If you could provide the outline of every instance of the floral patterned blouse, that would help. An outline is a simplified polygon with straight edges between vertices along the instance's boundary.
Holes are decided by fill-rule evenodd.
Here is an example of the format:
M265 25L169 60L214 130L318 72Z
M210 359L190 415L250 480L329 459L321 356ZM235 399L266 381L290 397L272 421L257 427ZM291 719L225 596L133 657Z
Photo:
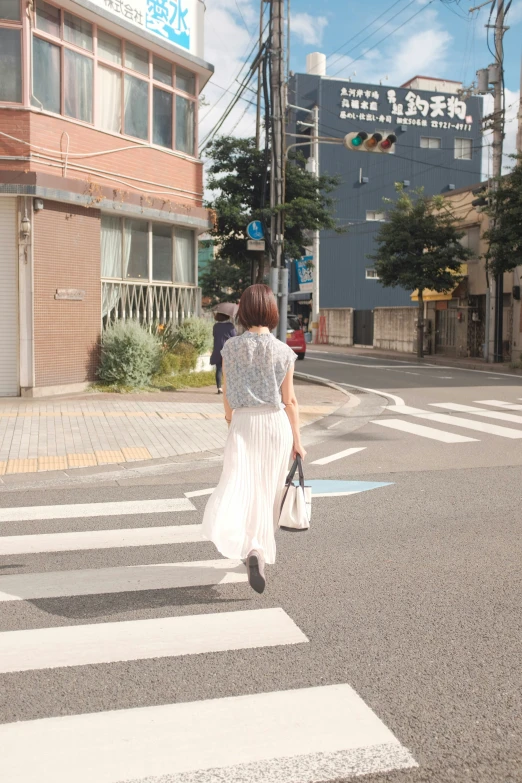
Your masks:
M295 353L285 344L275 338L271 333L257 334L247 331L241 335L228 340L221 351L226 375L226 395L231 408L252 407L263 405L281 406L281 386L288 371L297 358Z

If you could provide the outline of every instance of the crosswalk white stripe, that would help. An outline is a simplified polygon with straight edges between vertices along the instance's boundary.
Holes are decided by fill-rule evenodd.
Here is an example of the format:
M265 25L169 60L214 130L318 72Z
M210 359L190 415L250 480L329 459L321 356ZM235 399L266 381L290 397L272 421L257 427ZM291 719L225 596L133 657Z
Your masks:
M446 443L453 443L476 442L476 439L436 429L404 420L388 418L385 419L372 421L371 423L426 438Z
M310 464L315 465L323 465L328 464L332 462L346 457L359 452L365 449L367 447L353 447L345 450L311 462Z
M161 499L96 503L18 507L0 508L0 522L45 520L127 515L140 514L165 513L179 511L196 510L194 505L186 498L165 498Z
M201 525L186 525L89 531L9 536L0 536L0 556L25 554L107 549L146 546L203 542L208 540L202 533Z
M14 631L0 633L0 673L20 672L24 671L179 656L213 652L302 643L308 642L307 637L281 608L261 609L141 620Z
M208 488L206 489L198 490L194 491L190 491L185 493L185 497L189 498L203 496L212 494L214 490L214 488Z
M409 752L348 684L326 686L87 714L12 723L0 726L0 779L7 781L36 781L42 783L111 783L159 779L165 783L210 783L217 780L239 783L249 780L276 780L280 783L310 783L315 780L328 780L418 766Z
M522 416L515 414L504 412L494 411L490 411L471 406L454 403L432 403L431 406L453 411L467 413L493 419L510 422L522 425Z
M120 567L8 575L0 576L0 602L76 596L201 586L219 584L243 582L247 581L246 569L241 561L219 559L221 560L196 561Z
M478 401L473 401L477 404L488 405L490 406L503 408L509 410L522 410L522 405L514 403L508 403L503 401L495 400L480 400Z
M398 406L389 406L386 410L408 415L427 420L490 434L511 439L522 439L522 431L483 422L474 421L451 415L427 412L413 407L396 405Z

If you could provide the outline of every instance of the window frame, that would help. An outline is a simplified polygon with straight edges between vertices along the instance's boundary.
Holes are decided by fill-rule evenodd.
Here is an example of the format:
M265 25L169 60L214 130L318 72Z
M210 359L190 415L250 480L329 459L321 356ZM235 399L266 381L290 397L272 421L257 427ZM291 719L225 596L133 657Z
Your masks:
M380 278L373 267L368 267L366 268L365 269L365 279L368 280L380 280ZM376 274L369 274L370 272L374 272Z
M420 149L438 150L442 150L442 137L421 136L420 139ZM428 144L428 146L422 146L422 141L425 139L429 141L433 141L431 140L440 142L438 146L433 147Z
M7 19L0 17L0 26L23 26L23 5L22 0L18 0L18 4L20 13L19 15L19 19L15 20Z
M473 139L463 137L459 137L455 136L454 139L454 159L461 161L471 161L473 158ZM457 142L469 142L470 148L470 153L469 157L464 157L461 155L457 155Z
M19 20L0 19L0 28L13 30L18 30L20 37L20 75L21 79L20 86L20 101L0 101L0 105L5 106L20 106L24 105L25 87L25 79L24 68L26 49L26 38L24 34L24 26L23 22L24 10L22 0L19 0L20 18Z
M373 209L374 210L366 210L366 221L371 222L386 222L386 213L384 212ZM374 213L375 217L371 218L367 216ZM378 215L383 217L377 217Z
M198 279L196 237L196 231L186 226L158 221L147 220L137 217L127 218L103 212L101 217L117 217L120 223L121 253L121 273L119 277L110 277L102 275L103 267L103 258L100 259L100 280L110 282L120 282L128 284L136 284L173 287L193 289L198 287ZM126 235L127 221L139 221L147 224L148 272L147 278L131 277L124 276L124 263L127 239ZM153 261L153 223L170 226L171 244L171 258L172 280L160 280L153 277L154 266ZM176 229L191 231L193 243L193 275L194 282L184 282L176 280L175 235Z
M35 26L31 29L30 44L35 36L60 47L60 115L46 109L41 110L56 116L63 116L75 122L110 134L128 138L143 144L147 144L159 150L174 152L180 155L197 159L198 144L199 76L196 72L165 58L155 52L114 33L103 26L90 22L92 26L93 47L90 51L64 39L64 20L66 9L45 0L47 4L58 10L60 15L60 37L41 30ZM77 53L93 60L92 123L65 114L64 79L64 48L70 48ZM99 88L98 69L99 65L121 73L121 132L101 128L99 122L97 96ZM147 138L143 139L126 132L125 127L125 73L146 82L148 87L148 127ZM168 147L157 144L153 141L154 135L154 88L158 88L172 94L172 146ZM176 94L192 102L194 115L193 142L192 153L185 152L178 148L176 136ZM120 40L121 63L116 63L103 57L98 51L98 35L99 31ZM148 73L144 74L125 65L125 49L127 43L142 49L148 53ZM176 68L192 74L194 78L194 95L176 87ZM171 65L171 85L154 78L154 57ZM30 85L30 104L38 108L38 100L33 97L33 80L31 71L29 75ZM15 26L22 27L22 22L4 22L0 19L0 26ZM22 33L22 96L23 92L24 35ZM73 16L84 21L88 21L74 12L68 11Z

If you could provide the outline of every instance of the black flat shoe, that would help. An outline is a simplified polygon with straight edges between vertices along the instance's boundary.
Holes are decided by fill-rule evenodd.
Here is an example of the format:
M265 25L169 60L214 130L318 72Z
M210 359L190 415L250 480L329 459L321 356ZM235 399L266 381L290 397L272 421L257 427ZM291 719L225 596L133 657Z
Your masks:
M253 550L247 555L246 565L249 583L253 590L260 594L265 590L266 582L264 571L264 559L257 551Z

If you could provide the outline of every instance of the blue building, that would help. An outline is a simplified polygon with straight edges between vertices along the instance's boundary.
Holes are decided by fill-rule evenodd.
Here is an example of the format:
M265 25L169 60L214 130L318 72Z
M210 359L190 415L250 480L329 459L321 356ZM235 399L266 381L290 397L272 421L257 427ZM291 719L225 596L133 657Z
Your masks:
M316 72L292 75L289 87L289 104L307 109L318 106L319 136L342 139L347 133L364 131L370 136L376 132L395 135L397 140L389 154L350 151L340 144L319 144L319 172L340 175L341 182L334 195L336 200L335 215L338 225L347 228L346 234L324 231L320 234L320 309L350 307L358 311L368 311L376 307L412 305L410 293L401 289L386 289L380 284L368 255L374 251L374 241L381 221L385 219L386 205L382 198L395 198L395 182L411 190L422 187L427 195L445 194L481 181L482 140L481 135L482 99L478 97L462 97L459 83L417 76L401 86L361 84L317 74L317 55L308 57ZM310 113L293 109L289 116L289 132L311 133L311 129L298 123L311 123ZM303 153L308 157L311 153L310 147L303 147ZM304 139L288 137L288 144ZM307 298L295 292L291 299Z

